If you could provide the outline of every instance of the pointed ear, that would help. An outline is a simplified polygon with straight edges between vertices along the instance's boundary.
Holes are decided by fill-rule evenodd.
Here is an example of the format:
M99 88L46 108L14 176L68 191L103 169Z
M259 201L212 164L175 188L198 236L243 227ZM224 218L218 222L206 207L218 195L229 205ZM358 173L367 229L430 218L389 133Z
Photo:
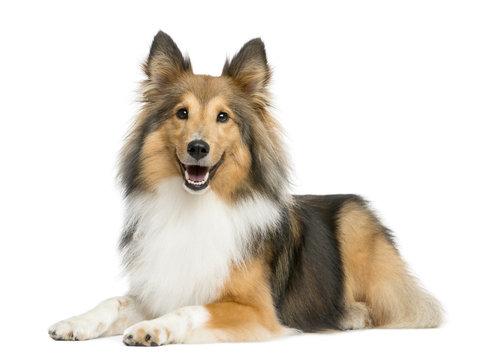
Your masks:
M247 42L235 56L231 60L227 60L222 71L222 76L226 76L232 78L241 88L248 95L253 96L264 95L267 86L270 81L271 75L271 71L268 65L264 44L260 38L256 38Z
M184 57L175 43L170 36L160 30L155 37L151 46L148 58L143 67L144 72L153 83L164 85L174 82L182 73L188 72L192 73L192 69L190 61L188 57Z

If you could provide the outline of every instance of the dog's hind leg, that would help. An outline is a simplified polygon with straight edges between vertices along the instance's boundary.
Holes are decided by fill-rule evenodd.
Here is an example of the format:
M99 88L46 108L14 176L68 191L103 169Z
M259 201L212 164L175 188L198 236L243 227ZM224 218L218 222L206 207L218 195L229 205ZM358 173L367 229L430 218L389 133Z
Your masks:
M338 225L340 244L344 268L346 313L344 320L344 328L359 328L364 311L360 311L359 302L367 305L368 315L366 319L366 327L396 328L425 328L438 326L442 320L441 307L438 301L419 286L416 279L410 275L403 260L394 245L387 231L362 200L358 199L344 204L338 217Z
M344 317L341 322L341 330L357 330L372 327L372 321L370 315L369 309L366 303L362 302L354 302L347 304Z
M442 320L442 311L440 303L424 289L419 285L417 279L410 275L405 264L398 253L392 245L386 242L377 244L372 266L373 275L367 287L366 295L371 308L371 313L376 327L385 328L433 328L439 326Z
M83 314L69 318L52 325L49 329L49 335L56 340L86 340L104 336L120 335L128 327L144 319L144 317L138 307L134 298L128 296L107 299L98 305L93 309Z

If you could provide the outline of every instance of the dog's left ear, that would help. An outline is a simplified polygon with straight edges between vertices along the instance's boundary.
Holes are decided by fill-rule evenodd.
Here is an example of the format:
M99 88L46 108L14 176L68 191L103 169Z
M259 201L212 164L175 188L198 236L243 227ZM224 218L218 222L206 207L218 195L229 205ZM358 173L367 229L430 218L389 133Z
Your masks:
M232 78L241 89L247 94L251 96L257 96L261 95L265 96L266 89L271 77L271 71L268 65L264 44L260 38L256 38L247 42L235 56L231 60L227 60L222 71L222 76L226 76Z

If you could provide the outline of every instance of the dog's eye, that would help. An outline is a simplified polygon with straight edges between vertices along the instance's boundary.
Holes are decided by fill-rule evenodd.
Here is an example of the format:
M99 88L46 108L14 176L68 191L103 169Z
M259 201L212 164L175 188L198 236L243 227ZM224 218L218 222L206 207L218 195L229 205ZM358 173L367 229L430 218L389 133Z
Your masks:
M223 123L227 122L229 118L228 114L224 112L220 112L217 117L217 122L221 122Z
M182 108L178 110L176 114L177 118L184 120L187 120L188 118L188 113L187 109L183 108Z

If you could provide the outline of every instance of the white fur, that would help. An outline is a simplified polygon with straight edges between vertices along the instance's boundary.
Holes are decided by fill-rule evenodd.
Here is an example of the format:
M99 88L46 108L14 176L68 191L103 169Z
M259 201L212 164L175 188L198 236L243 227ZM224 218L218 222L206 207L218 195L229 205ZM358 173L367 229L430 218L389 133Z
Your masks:
M210 185L209 185L205 188L201 190L193 190L188 187L185 185L185 181L183 185L184 186L184 190L188 192L190 194L195 196L204 195L210 189Z
M150 346L153 342L159 345L174 343L211 343L223 341L234 341L234 334L229 331L218 329L211 329L206 326L211 317L210 313L202 306L186 306L175 311L149 321L143 321L132 326L124 331L123 340L127 345L136 345L138 344ZM282 327L280 332L271 332L263 326L255 326L255 324L247 323L248 328L254 327L250 338L252 341L261 340L265 340L282 335L293 335L298 333L298 331L290 328ZM148 333L149 339L144 338Z
M198 129L196 132L195 131L191 137L190 141L201 140L203 140L203 136L202 136L200 131Z
M203 328L210 318L209 312L202 306L187 306L155 319L138 323L125 330L123 338L125 343L132 344L143 341L142 337L146 334L150 334L153 341L160 345L171 343L208 343L218 341L213 331L204 330Z
M129 297L114 297L106 300L102 302L93 309L83 314L69 318L52 325L49 329L49 335L55 339L74 340L83 340L96 338L100 336L121 334L125 327L143 319L142 315L135 305L134 299Z
M132 196L127 202L127 224L137 224L133 239L126 249L125 260L129 263L127 270L130 282L130 294L136 297L150 318L160 316L185 306L206 304L215 300L228 276L232 264L242 264L250 241L254 233L263 232L276 225L279 218L279 208L270 200L257 195L236 205L229 205L218 198L213 191L209 190L201 196L195 196L186 192L183 188L183 178L175 177L164 181L158 185L155 193Z

